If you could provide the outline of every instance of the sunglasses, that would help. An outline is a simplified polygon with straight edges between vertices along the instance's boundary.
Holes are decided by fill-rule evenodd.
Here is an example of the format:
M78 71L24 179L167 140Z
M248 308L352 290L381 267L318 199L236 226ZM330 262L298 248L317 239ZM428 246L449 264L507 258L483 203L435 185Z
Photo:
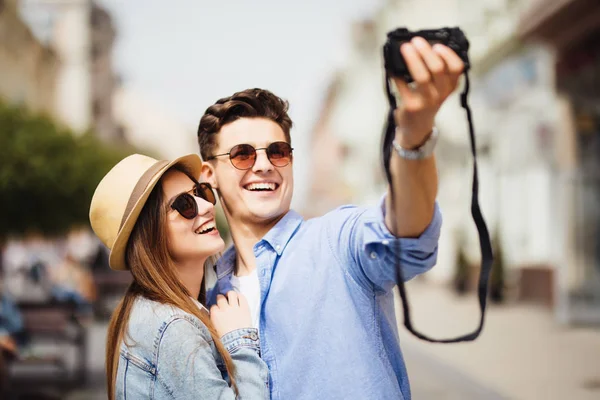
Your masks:
M274 167L282 167L286 166L291 162L293 149L289 143L281 141L271 143L267 148L255 148L251 145L247 144L240 144L235 146L227 153L220 154L207 158L207 161L223 156L229 156L230 161L236 169L245 170L251 169L255 164L258 150L265 150L269 161Z
M193 195L188 192L180 193L175 199L171 205L171 208L175 210L183 217L187 219L194 219L198 214L198 205L194 196L201 198L206 201L216 205L216 198L211 186L209 183L204 182L202 183L196 183L194 187L190 192L193 192Z

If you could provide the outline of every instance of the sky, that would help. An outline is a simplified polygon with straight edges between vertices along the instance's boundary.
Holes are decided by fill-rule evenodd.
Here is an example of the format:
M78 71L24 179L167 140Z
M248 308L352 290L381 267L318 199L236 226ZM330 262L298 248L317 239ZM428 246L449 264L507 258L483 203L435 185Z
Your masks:
M99 0L113 15L118 33L114 54L114 64L125 85L153 102L195 131L198 121L204 110L218 99L247 88L256 87L265 88L290 101L290 114L295 124L292 134L295 150L296 204L301 203L307 187L308 156L308 137L320 107L324 91L335 71L344 65L350 43L350 30L352 22L367 18L375 12L382 0L314 0L292 1L282 0L230 1L178 0L174 1L158 0Z

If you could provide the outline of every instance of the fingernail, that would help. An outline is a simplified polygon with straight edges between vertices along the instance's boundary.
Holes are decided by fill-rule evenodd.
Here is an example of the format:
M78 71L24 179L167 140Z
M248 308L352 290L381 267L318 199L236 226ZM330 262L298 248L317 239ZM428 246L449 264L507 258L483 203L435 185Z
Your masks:
M424 47L426 44L427 43L425 39L420 37L414 37L412 40L412 41L416 46L420 47Z

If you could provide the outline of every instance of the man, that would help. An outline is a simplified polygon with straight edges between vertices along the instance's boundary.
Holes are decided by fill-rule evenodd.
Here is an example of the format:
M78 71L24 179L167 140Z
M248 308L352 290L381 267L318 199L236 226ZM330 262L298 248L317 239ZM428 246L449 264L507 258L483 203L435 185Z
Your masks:
M423 38L415 38L400 48L416 84L410 86L400 80L394 80L403 102L395 112L397 129L391 167L395 190L393 207L387 195L379 206L370 208L342 207L322 217L306 221L290 208L293 184L290 130L292 122L287 114L287 103L268 91L257 89L246 90L220 100L206 111L199 124L198 139L203 160L203 178L217 189L229 224L235 248L228 249L217 265L217 286L212 295L235 289L244 293L253 307L253 319L260 330L262 355L270 370L270 386L272 399L410 399L409 383L399 344L391 290L396 283L395 267L399 256L406 280L426 271L436 263L441 216L436 204L437 174L432 150L435 139L434 118L442 103L456 89L464 64L453 51L442 45L431 46ZM400 240L400 254L395 254L395 240Z

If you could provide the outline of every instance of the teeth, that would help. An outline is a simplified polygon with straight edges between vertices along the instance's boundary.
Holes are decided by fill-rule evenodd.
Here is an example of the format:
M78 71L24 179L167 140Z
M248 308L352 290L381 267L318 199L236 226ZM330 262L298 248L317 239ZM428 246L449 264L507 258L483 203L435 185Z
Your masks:
M244 187L248 190L275 190L276 188L276 184L274 183L252 183L247 185Z
M212 221L201 226L194 232L198 234L203 234L208 232L216 228L214 221Z

